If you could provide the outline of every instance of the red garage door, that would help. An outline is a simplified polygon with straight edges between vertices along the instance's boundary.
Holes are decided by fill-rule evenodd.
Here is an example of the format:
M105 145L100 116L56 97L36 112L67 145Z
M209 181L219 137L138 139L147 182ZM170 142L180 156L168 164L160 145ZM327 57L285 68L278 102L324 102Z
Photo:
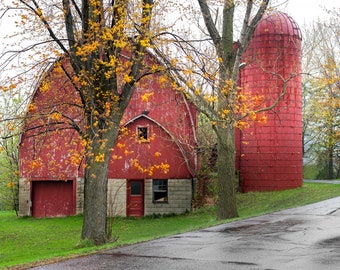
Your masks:
M75 206L73 196L73 181L32 181L32 215L35 217L52 217L74 215L75 213Z

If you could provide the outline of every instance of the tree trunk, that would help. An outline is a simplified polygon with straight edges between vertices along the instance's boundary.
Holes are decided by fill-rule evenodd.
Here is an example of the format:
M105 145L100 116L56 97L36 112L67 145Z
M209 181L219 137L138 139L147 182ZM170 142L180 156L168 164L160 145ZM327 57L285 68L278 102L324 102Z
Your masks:
M217 219L219 220L231 218L238 217L237 207L236 200L236 186L235 163L235 153L234 134L234 130L233 126L226 126L224 122L218 125L216 130L218 143L218 154L217 161L218 181L217 185L218 185Z
M109 239L107 232L107 226L106 222L107 218L107 171L108 165L104 163L95 163L85 170L84 200L84 212L82 232L82 239L89 239L93 241L95 245L100 245L106 243Z
M333 155L333 147L330 147L328 155L328 179L334 179L333 166L334 168Z
M118 136L119 130L119 126L102 125L105 127L100 129L93 135L86 148L86 161L84 181L84 205L82 233L81 237L83 240L87 239L92 240L95 245L100 245L110 241L111 232L111 228L108 228L107 209L108 170L112 150ZM87 131L90 133L93 128Z
M219 89L217 90L218 98L217 120L217 124L214 128L218 138L218 158L217 162L218 170L218 194L219 198L218 203L218 219L237 217L235 189L235 155L234 132L234 124L236 120L234 115L230 115L225 119L218 119L224 110L233 112L236 99L238 77L240 60L244 51L247 47L254 32L256 26L262 17L269 4L269 0L263 0L258 3L259 8L251 21L249 20L253 9L254 1L246 1L246 10L237 50L235 54L233 43L233 29L235 2L234 0L224 1L222 31L221 36L213 18L207 0L198 0L201 12L208 31L216 50L216 53L220 60L219 73ZM233 89L225 88L227 80L234 83Z

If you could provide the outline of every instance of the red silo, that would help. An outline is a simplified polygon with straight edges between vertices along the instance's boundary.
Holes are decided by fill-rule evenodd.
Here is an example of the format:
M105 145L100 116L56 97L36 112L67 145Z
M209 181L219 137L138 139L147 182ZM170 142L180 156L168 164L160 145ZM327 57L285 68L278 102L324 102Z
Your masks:
M279 190L298 187L302 185L302 98L301 69L301 33L298 26L292 18L283 12L272 12L263 16L256 29L242 60L246 65L240 72L241 93L248 97L249 107L253 110L272 107L261 114L266 117L266 121L262 123L247 119L249 126L236 133L237 150L236 165L240 172L240 181L242 192L254 191Z

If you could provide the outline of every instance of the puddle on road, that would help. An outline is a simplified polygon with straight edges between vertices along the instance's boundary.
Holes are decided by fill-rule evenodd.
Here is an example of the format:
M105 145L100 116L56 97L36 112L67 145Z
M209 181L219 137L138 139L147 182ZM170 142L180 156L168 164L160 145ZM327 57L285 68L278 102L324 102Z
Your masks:
M339 248L340 246L340 236L336 237L335 237L320 241L319 243L318 241L318 245L326 248L328 247L331 248L335 247Z
M235 227L228 227L223 230L219 232L226 233L247 234L254 234L254 233L263 235L264 234L271 234L281 232L288 232L297 231L300 229L296 228L293 228L294 226L299 225L304 223L304 221L300 220L290 220L288 219L286 220L274 222L267 222L252 224L247 224Z
M319 263L322 265L327 265L327 269L339 269L340 261L340 236L336 236L338 237L334 237L323 240L318 242L314 247L319 250L320 254L322 254L322 256L317 256L313 259L317 262L315 263Z
M188 235L190 236L186 235L174 235L176 236L171 236L168 238L178 239L187 238L185 239L189 238L193 239L200 238L200 236L196 236L192 235L193 236Z
M263 226L265 225L263 224L248 224L246 225L242 225L237 227L233 227L227 228L221 231L222 232L228 233L235 232L242 232L258 230Z

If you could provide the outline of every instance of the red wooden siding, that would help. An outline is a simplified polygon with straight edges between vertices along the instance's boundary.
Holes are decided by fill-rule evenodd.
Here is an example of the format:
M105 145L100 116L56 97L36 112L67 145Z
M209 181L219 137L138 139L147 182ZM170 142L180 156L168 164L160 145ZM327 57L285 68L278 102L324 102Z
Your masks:
M21 142L19 151L20 159L20 177L29 178L39 177L47 179L72 179L78 176L78 171L81 159L79 156L82 150L77 132L72 127L71 123L60 116L62 114L72 119L82 127L83 116L81 110L76 105L80 105L80 99L67 78L55 64L46 75L43 81L50 86L46 90L42 86L37 89L29 106L27 114L28 115L24 129L26 129L21 138ZM68 62L65 60L61 61L67 70Z
M197 170L195 149L196 143L196 137L197 113L193 105L186 100L181 93L177 92L171 87L171 83L163 78L158 74L153 74L142 78L136 86L135 91L130 104L125 111L121 125L129 129L130 137L121 136L119 140L120 145L127 145L123 148L116 145L113 151L109 169L109 178L120 179L142 179L151 177L149 173L143 173L135 166L131 166L131 160L138 159L141 165L148 167L154 165L170 165L168 171L155 170L152 177L167 178L171 177L185 179L190 179L195 175ZM46 75L39 88L35 92L27 113L28 117L21 140L19 153L20 157L20 177L31 181L35 179L58 180L73 179L84 176L84 150L78 134L72 127L71 119L83 128L84 122L79 95L66 76L62 72L56 63ZM31 185L34 190L37 185L38 198L33 203L35 213L39 213L38 207L42 207L42 202L49 204L39 190L43 189L45 194L52 194L58 184L46 182L46 187L43 183ZM132 134L136 132L137 125L147 125L151 134L156 134L149 143L139 143ZM148 54L145 60L151 66L156 60ZM69 70L68 60L64 59L60 62ZM55 212L42 210L52 216L59 212L55 208ZM62 118L59 112L68 117ZM44 87L46 81L50 87ZM74 194L76 186L72 187ZM139 117L144 113L146 117ZM118 155L122 159L116 159Z
M160 126L145 116L142 116L126 126L130 132L127 135L123 136L118 140L117 145L121 147L115 147L109 168L109 178L131 178L135 179L156 178L160 179L177 178L191 178L192 176L187 164L184 156L175 140ZM136 133L138 127L147 127L148 129L150 139L146 142L142 141L139 142L137 138ZM133 163L136 158L140 166L139 170ZM148 169L152 167L153 165L155 167L151 174ZM168 166L169 166L169 170L162 170ZM146 171L142 173L141 168L144 168Z
M63 112L82 126L83 117L79 108L70 106L70 103L80 104L79 97L77 93L64 76L59 75L59 68L51 69L48 77L52 90L43 92L39 90L35 93L29 113L40 113L27 121L27 130L21 138L20 157L20 177L30 178L41 177L48 179L65 179L83 176L83 168L80 163L83 159L82 154L83 149L76 131L71 128L70 124L48 125L51 121L49 113L52 109ZM145 112L152 121L148 123L157 135L162 135L156 137L152 144L152 153L143 149L143 161L148 160L149 165L153 162L157 163L160 159L154 153L163 151L161 160L166 157L172 165L170 169L176 171L168 175L191 178L195 174L196 168L196 159L194 149L196 145L195 132L197 113L192 104L183 98L182 94L172 89L169 82L161 81L159 75L155 74L143 78L137 86L131 101L124 115L122 125ZM122 161L112 158L109 178L116 178L120 177L131 178L137 175L130 170L128 174L123 174L117 170ZM124 143L125 137L119 141L133 149L143 147L129 138ZM183 163L183 153L190 153L186 156L187 164ZM148 101L142 98L145 93L149 94ZM178 151L179 143L184 148L182 152ZM135 151L137 159L142 150ZM132 156L119 155L130 160ZM132 128L131 132L135 132L135 126L127 125ZM176 137L177 145L172 139ZM115 152L122 150L116 147ZM149 57L146 61L151 61ZM169 138L170 133L173 138Z
M68 129L69 130L59 130L55 132L44 133L38 136L31 136L27 133L23 135L22 140L20 154L21 177L32 178L59 179L68 179L76 177L79 175L78 171L80 162L83 158L79 154L82 150L78 139L79 139L77 131Z

